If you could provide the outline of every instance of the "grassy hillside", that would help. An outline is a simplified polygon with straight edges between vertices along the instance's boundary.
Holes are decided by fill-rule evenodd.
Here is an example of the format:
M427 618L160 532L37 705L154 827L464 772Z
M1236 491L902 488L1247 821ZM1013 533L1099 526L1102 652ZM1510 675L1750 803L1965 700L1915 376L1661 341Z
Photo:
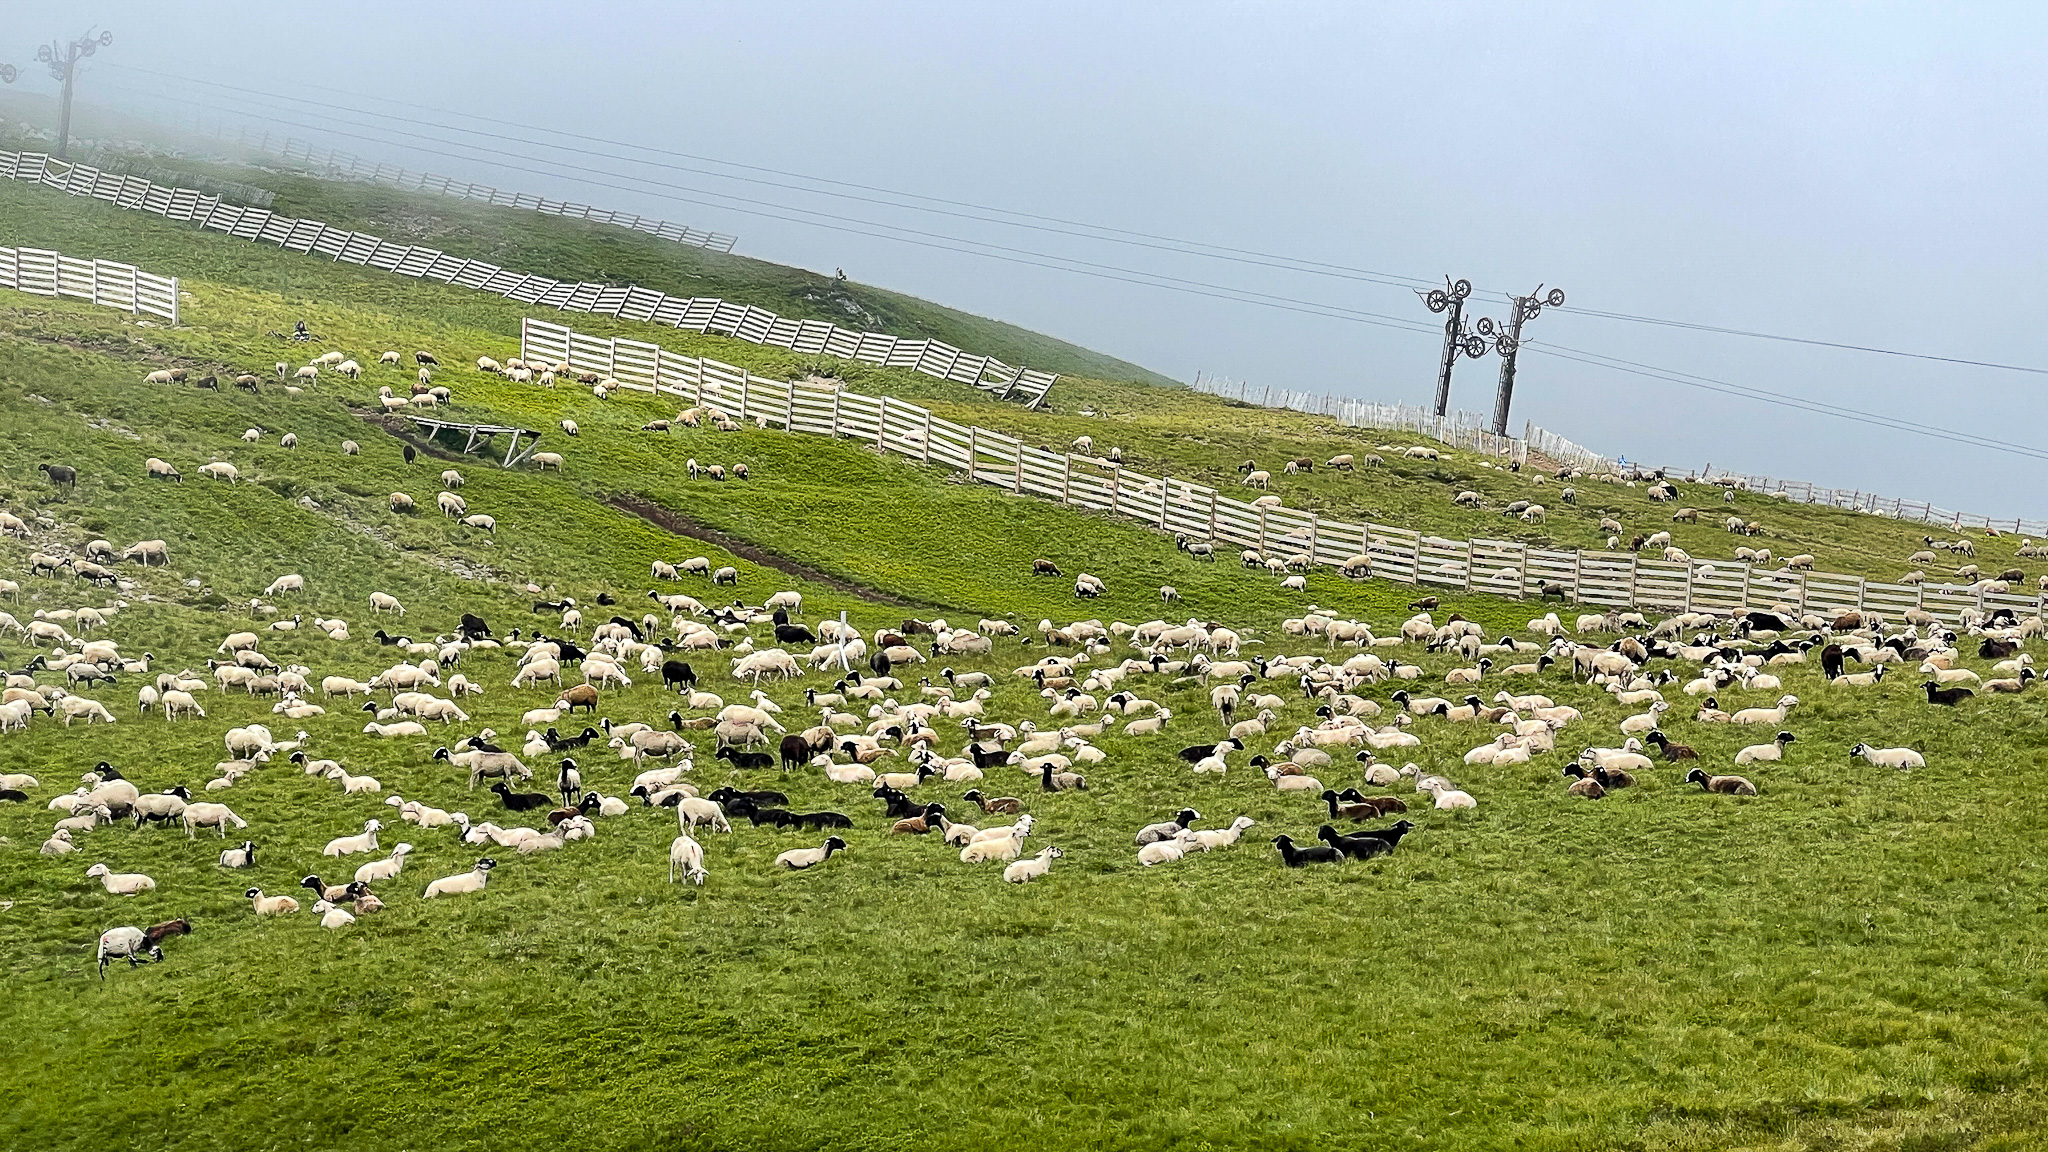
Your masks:
M1064 849L1049 878L1018 889L931 839L890 835L877 800L812 771L747 773L741 783L853 816L849 852L808 874L776 872L774 854L821 837L747 827L703 837L711 879L702 889L666 883L673 814L636 808L587 842L532 857L397 823L390 807L274 762L222 793L261 848L249 873L218 869L219 840L119 825L80 834L78 855L38 856L56 814L43 805L103 758L151 790L210 780L230 725L300 728L238 693L202 693L207 719L171 723L135 712L135 691L158 671L204 667L226 632L255 626L274 660L364 678L398 659L371 631L441 636L468 610L496 627L562 631L524 586L594 604L608 590L631 617L648 608L648 563L699 555L740 568L739 597L801 589L808 621L844 612L866 632L917 615L1149 621L1161 582L1179 586L1192 613L1245 629L1260 656L1326 648L1281 630L1312 601L1394 633L1414 589L1314 573L1306 599L1226 564L1194 565L1146 529L1015 498L844 443L767 431L639 433L673 406L523 388L451 366L457 416L581 426L559 474L427 454L411 465L367 403L399 370L256 396L141 384L151 368L252 369L326 350L434 349L448 365L507 352L515 307L21 190L0 187L0 235L187 274L188 327L171 332L73 303L0 292L0 508L57 525L0 542L0 575L24 586L11 614L119 604L103 636L153 670L82 691L117 712L113 727L44 719L0 738L0 771L38 776L28 803L0 805L0 955L12 982L0 1059L13 1074L0 1145L43 1148L320 1146L478 1148L518 1136L600 1147L975 1147L1020 1140L1051 1146L1324 1148L1360 1142L1433 1149L2031 1148L2045 1122L2041 902L2027 883L2044 831L2038 692L1931 713L1908 669L1871 688L1829 686L1807 665L1776 669L1800 698L1784 763L1732 766L1772 729L1700 722L1674 684L1664 727L1715 772L1744 772L1760 796L1705 796L1665 765L1599 802L1567 796L1559 768L1581 746L1617 744L1626 707L1559 674L1487 678L1479 691L1543 692L1585 711L1552 753L1512 768L1461 763L1496 728L1427 718L1386 758L1450 774L1480 806L1451 813L1400 787L1417 828L1391 858L1297 872L1280 868L1268 837L1310 838L1326 815L1312 797L1279 793L1238 755L1224 777L1191 775L1173 751L1223 735L1205 684L1139 674L1124 685L1175 712L1162 737L1102 733L1088 791L1045 795L1018 768L992 768L983 790L1021 796L1040 824L1026 846ZM854 385L1056 444L1086 429L1149 471L1227 479L1235 462L1355 449L1360 441L1312 420L1135 387L1080 382L1055 393L1064 414L1026 414L909 374L848 369ZM527 823L429 755L486 725L512 744L553 690L512 690L510 653L476 650L454 667L486 687L463 724L386 742L346 700L304 723L312 749L402 795L504 824ZM1463 459L1285 481L1288 502L1410 516L1451 536L1501 526L1498 516L1448 514L1455 485L1509 498L1529 484ZM327 933L307 914L260 921L240 893L344 876L370 857L323 858L320 847L377 816L416 851L376 915ZM28 574L30 550L76 555L89 539L167 539L174 562L114 591ZM1219 829L1240 813L1258 822L1238 846L1155 868L1137 867L1131 833L1186 804ZM1876 564L1904 557L1906 525L1764 503L1746 512ZM91 942L107 926L192 918L164 965L92 977ZM995 676L990 716L1054 725L1033 684L1010 673L1045 650L1006 640L991 657L948 662ZM1540 531L1590 535L1602 498L1643 526L1666 514L1620 488L1587 493ZM657 723L681 701L634 668L634 687L603 693L600 716ZM481 895L422 902L419 890L487 852L502 863ZM1077 605L1068 584L1027 575L1036 554L1104 574L1112 594ZM1257 753L1316 717L1290 678L1255 685L1282 698ZM675 343L769 372L822 368L730 340ZM1844 755L1859 739L1922 748L1926 769L1882 772ZM1519 636L1532 605L1474 596L1444 606ZM497 531L467 529L431 510L443 468ZM156 878L155 892L122 899L83 877L95 860ZM623 794L635 770L599 746L577 755L593 787ZM792 731L814 720L802 694L834 676L764 684ZM646 500L736 548L673 535L618 506ZM1425 669L1412 689L1445 695L1455 657L1384 649ZM308 576L308 594L253 615L248 602L287 570ZM353 640L266 627L296 614L346 617ZM750 482L689 481L687 459L749 463ZM697 655L706 689L742 701L723 655ZM993 823L936 781L916 790L962 820ZM308 350L264 337L302 315L324 339ZM697 732L699 786L736 780ZM370 616L366 596L381 589L406 602L404 621ZM152 454L184 470L182 485L144 478ZM37 464L78 466L76 489L52 487ZM212 458L242 469L232 487L196 474ZM1776 689L1722 693L1727 707L1768 705ZM1363 784L1341 747L1325 783ZM8 631L0 657L20 669L30 646ZM714 600L707 582L660 586ZM393 490L427 510L392 514ZM1359 693L1392 709L1386 683Z
M532 212L474 204L438 194L410 194L375 185L317 179L260 154L253 158L264 167L155 160L151 164L188 170L218 179L268 188L275 193L274 211L380 236L395 243L428 245L469 258L562 279L636 284L676 295L722 297L803 319L827 320L858 331L877 331L908 338L935 338L971 352L1059 373L1172 385L1170 378L1130 362L995 319L975 315L898 292L759 259L689 247L606 224L562 220ZM42 147L34 142L15 141L6 147Z

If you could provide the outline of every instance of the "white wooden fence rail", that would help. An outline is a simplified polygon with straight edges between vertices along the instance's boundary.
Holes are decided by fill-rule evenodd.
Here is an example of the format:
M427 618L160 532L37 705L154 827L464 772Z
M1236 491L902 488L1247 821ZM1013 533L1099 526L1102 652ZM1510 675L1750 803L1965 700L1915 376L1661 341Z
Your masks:
M708 358L690 357L647 343L587 335L557 324L527 317L522 323L521 358L605 372L629 390L671 396L690 406L714 406L737 420L753 420L792 431L853 439L1014 492L1131 518L1167 532L1217 544L1223 564L1237 561L1228 550L1251 549L1283 559L1306 555L1312 564L1409 583L1528 598L1554 585L1569 600L1599 607L1730 612L1785 604L1827 612L1868 609L1893 618L1915 606L1953 624L1964 609L2042 612L2041 597L1944 586L1882 584L1851 575L1788 571L1714 560L1710 568L1648 559L1624 552L1550 550L1514 541L1449 540L1391 526L1344 523L1295 509L1259 507L1187 481L1142 475L1096 457L1043 450L1002 433L948 421L913 403L820 385L766 379Z
M0 247L0 286L38 295L84 299L96 305L161 317L175 327L179 317L179 280L174 277L160 277L123 263L65 256L53 251L22 247Z
M678 297L631 285L567 282L511 271L483 261L467 260L428 247L392 244L376 236L226 203L217 197L59 160L39 153L0 151L0 178L27 181L261 243L408 276L454 284L538 306L605 315L787 348L798 353L864 361L970 385L1038 408L1058 374L1008 365L995 357L972 355L937 340L900 338L882 333L850 331L828 322L788 319L768 310L718 298Z

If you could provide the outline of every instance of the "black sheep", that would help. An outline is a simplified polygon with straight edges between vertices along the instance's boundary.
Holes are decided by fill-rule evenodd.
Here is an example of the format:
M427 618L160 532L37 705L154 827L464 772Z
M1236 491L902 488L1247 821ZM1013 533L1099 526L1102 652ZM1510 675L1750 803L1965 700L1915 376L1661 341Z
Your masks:
M1362 860L1370 859L1375 856L1392 854L1393 846L1387 840L1372 836L1348 836L1340 834L1330 825L1326 824L1319 828L1317 834L1319 839L1346 856Z
M554 806L555 799L544 793L512 793L503 782L491 784L489 790L499 795L506 809L513 811L528 811Z
M56 465L45 463L38 466L38 470L48 474L52 483L76 487L77 470L73 467L66 465Z
M797 643L812 644L816 643L816 637L805 625L777 624L773 630L778 643Z
M461 615L458 629L465 639L472 641L491 637L491 631L487 624L481 617L466 612Z
M776 757L770 753L745 751L729 746L718 747L713 758L728 760L738 769L766 769L776 765Z
M781 808L760 808L751 806L744 816L756 827L770 823L779 828L794 826L796 814Z
M2022 645L2017 641L2010 641L1987 637L1980 643L1979 656L1985 659L2005 659L2017 653Z
M1923 684L1930 704L1953 706L1975 695L1971 688L1960 686L1944 688L1934 682L1930 681Z
M1382 839L1388 843L1390 847L1397 847L1404 836L1416 826L1410 821L1403 819L1386 829L1360 831L1350 834L1354 837L1366 837Z
M889 818L903 818L919 815L924 811L924 805L916 802L899 790L886 786L881 786L874 790L873 796L885 802L885 816Z
M636 641L642 641L644 638L640 624L636 621L617 615L613 615L608 622L628 629Z
M792 825L798 828L810 827L815 829L836 828L852 828L852 821L847 815L832 811L820 811L808 813L793 813L791 819Z
M0 788L0 802L10 802L19 803L26 802L29 798L27 793L20 790L8 788ZM144 817L138 815L138 825Z
M535 601L532 610L535 614L545 611L559 613L574 605L572 599L566 599L551 601L545 600Z
M810 743L801 734L790 734L783 737L779 745L779 754L782 767L786 771L802 768L810 759L812 752Z
M1844 663L1848 654L1841 644L1831 643L1823 647L1820 658L1824 677L1830 681L1843 674Z
M689 663L676 660L666 660L662 666L663 689L672 688L679 692L693 689L697 683L697 675Z
M722 805L741 801L753 804L786 804L790 801L786 794L772 790L741 791L726 785L710 794L705 798Z
M595 729L587 726L578 736L566 737L560 736L555 728L550 726L542 737L552 751L567 749L577 749L587 747L591 741L601 734Z
M1182 749L1178 754L1179 758L1190 763L1197 763L1215 754L1218 749L1226 746L1234 750L1241 750L1244 746L1243 742L1235 738L1229 738L1216 744L1192 746Z
M1272 843L1279 851L1284 864L1290 868L1299 868L1311 863L1340 863L1344 855L1335 848L1325 845L1320 845L1304 848L1296 848L1291 838L1285 834L1273 839Z

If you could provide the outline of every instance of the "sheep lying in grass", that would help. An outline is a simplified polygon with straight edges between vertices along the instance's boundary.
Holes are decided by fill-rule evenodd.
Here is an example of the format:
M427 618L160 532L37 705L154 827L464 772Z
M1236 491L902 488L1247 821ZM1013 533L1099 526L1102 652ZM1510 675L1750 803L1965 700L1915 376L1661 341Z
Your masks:
M847 842L838 836L830 836L819 848L793 849L782 853L775 858L775 865L792 870L804 870L824 863L833 853L846 850Z
M254 913L259 916L272 916L293 914L300 910L300 904L295 898L288 895L266 896L259 887L251 887L245 891L245 897L251 900Z
M1893 768L1903 771L1926 766L1924 756L1916 750L1904 747L1886 748L1876 748L1864 743L1856 743L1849 752L1852 758L1861 757L1874 766Z
M478 860L471 870L432 881L424 891L421 899L429 899L444 895L475 893L484 889L488 874L497 864L493 858L486 857Z
M377 833L382 827L381 820L371 819L364 822L364 831L356 835L336 838L328 843L323 850L323 856L340 856L377 850Z
M1058 846L1049 846L1032 858L1011 863L1005 869L1002 877L1005 882L1016 884L1028 883L1049 874L1053 860L1061 857L1064 853Z

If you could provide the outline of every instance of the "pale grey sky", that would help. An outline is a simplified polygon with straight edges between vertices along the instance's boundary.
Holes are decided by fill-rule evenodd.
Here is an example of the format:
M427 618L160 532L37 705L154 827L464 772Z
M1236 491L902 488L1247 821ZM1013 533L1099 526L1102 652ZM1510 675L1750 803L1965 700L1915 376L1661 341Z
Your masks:
M1561 285L1574 306L2045 368L2043 69L2048 8L2010 3L1944 13L1927 4L1724 4L1692 12L1615 2L1540 5L1211 3L489 4L350 3L320 10L196 0L172 6L108 0L16 0L0 56L24 67L19 92L54 87L32 60L36 41L98 24L118 37L83 80L86 98L134 106L167 83L116 64L383 111L382 97L920 194L1414 277L1469 276L1501 316L1500 292ZM1044 330L1188 379L1195 371L1380 400L1428 401L1439 336L1180 294L603 188L335 135L342 114L187 86L194 101L327 128L334 146L379 158L739 233L746 254L828 270ZM1525 353L1513 423L1529 418L1598 450L1693 468L1705 463L1920 499L1979 513L2044 515L2040 462ZM1565 312L1543 315L1529 333L1542 340L1886 416L2042 447L2043 377L1642 326ZM1433 324L1406 289L1152 251L643 168L665 182ZM1490 411L1496 361L1461 364L1454 404Z

